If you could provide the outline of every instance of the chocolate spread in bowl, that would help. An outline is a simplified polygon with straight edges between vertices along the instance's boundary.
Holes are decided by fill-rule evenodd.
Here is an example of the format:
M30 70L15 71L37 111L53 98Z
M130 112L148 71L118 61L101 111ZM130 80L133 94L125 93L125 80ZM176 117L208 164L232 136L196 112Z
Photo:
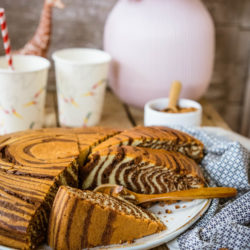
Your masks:
M181 107L177 106L176 109L177 110L169 109L171 108L166 108L162 110L160 110L161 112L172 113L181 113L194 112L198 110L197 108L191 107Z

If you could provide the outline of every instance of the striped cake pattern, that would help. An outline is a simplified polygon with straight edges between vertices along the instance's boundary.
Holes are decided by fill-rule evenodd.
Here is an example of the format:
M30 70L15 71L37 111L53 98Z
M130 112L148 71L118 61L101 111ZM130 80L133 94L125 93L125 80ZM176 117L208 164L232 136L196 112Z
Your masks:
M200 141L189 135L185 133L171 128L163 127L145 127L139 126L134 128L124 131L100 144L93 150L94 152L104 148L116 145L118 146L125 145L158 149L164 149L170 151L175 151L180 152L188 156L198 162L200 162L203 156L204 145Z
M123 243L121 242L132 240L164 230L166 227L155 215L124 200L117 199L108 195L100 193L96 193L91 191L83 191L69 187L61 186L56 196L50 216L50 223L48 235L48 242L51 247L56 250L71 249L80 249L103 245Z
M0 245L23 249L31 249L44 242L46 238L50 213L54 200L53 211L57 211L61 217L65 212L67 215L59 226L57 216L51 217L49 241L56 249L63 249L63 247L58 247L68 234L70 235L67 245L73 244L71 249L79 249L79 245L74 245L74 234L79 231L78 236L83 247L89 247L93 245L103 245L142 237L164 229L163 225L151 214L125 201L121 201L88 191L84 192L69 188L63 187L54 201L57 192L60 186L81 187L91 189L103 183L113 183L122 185L134 191L144 193L157 193L199 187L204 185L204 179L195 161L199 162L203 156L203 144L187 134L169 128L151 127L137 127L122 132L114 129L92 127L71 129L61 128L54 128L14 133L0 137ZM96 218L101 222L101 218L108 218L103 222L99 237L95 238L90 232L94 232L94 228L90 222ZM126 235L129 229L123 230L118 226L127 220L136 229L133 234ZM77 227L78 220L76 216L81 210L86 212L86 218L79 221L81 229ZM86 236L83 232L82 226L89 232ZM84 211L84 204L90 211ZM113 226L120 229L112 231ZM93 200L100 200L98 204ZM113 218L113 222L107 220ZM61 206L62 201L66 203Z
M161 149L155 149L126 146L110 146L112 147L104 148L99 150L89 156L89 162L80 170L83 177L82 184L82 189L93 189L102 184L116 184L124 186L130 190L140 193L145 193L149 194L156 193L161 193L179 190L183 190L193 188L197 188L203 186L205 182L199 167L195 161L178 152L168 151Z
M118 132L116 130L97 128L89 129L44 129L36 131L22 132L12 134L0 137L0 245L5 245L11 247L25 249L33 248L41 243L45 240L49 216L53 201L59 186L63 185L78 186L78 164L76 160L82 154L82 162L92 147L109 136Z

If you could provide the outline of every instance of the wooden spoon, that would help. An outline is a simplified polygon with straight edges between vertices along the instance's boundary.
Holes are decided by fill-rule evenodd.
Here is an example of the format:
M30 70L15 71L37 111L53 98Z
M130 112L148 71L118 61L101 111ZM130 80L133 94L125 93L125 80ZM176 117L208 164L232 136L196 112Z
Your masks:
M139 204L147 202L163 201L172 200L187 200L198 199L219 198L224 198L234 196L237 194L237 190L235 188L225 187L211 187L192 189L172 192L160 194L139 194L131 191L122 186L108 184L104 184L97 187L94 191L108 194L112 196L116 197L120 196L127 200L129 200L135 204Z
M182 86L181 82L177 81L174 81L171 86L169 97L169 100L167 108L166 107L163 111L167 112L168 111L170 110L176 112L178 111L177 108L178 101Z

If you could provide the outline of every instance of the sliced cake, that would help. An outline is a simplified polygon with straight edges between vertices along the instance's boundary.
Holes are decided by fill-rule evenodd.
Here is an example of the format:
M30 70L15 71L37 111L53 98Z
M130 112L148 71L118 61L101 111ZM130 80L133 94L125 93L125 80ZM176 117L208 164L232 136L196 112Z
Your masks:
M79 183L79 163L81 167L80 177L84 187L91 188L103 183L111 183L123 184L131 190L147 193L155 193L203 186L204 181L197 165L190 159L179 153L168 153L165 149L179 151L192 157L197 160L201 160L203 147L199 141L181 132L165 128L148 128L140 127L123 132L114 129L96 128L79 128L73 129L61 128L45 129L21 132L0 136L0 245L21 249L31 249L45 242L49 216L56 192L61 185L66 185L77 187ZM125 205L131 208L131 218L124 212L126 216L122 217L119 208L115 207L119 212L117 217L121 222L126 218L135 228L139 227L137 219L141 222L142 228L132 234L123 232L121 240L124 241L139 237L159 231L163 229L161 223L153 220L153 216L148 214L151 220L146 221L147 212ZM109 231L111 227L109 226L98 243L89 235L87 241L83 235L83 246L89 246L97 244L106 244L118 242L119 230L114 233ZM108 213L104 207L95 210L102 211L103 218L111 216L112 205L108 206ZM91 154L86 165L86 157ZM163 148L162 150L150 149L151 148ZM134 213L143 216L137 218ZM111 238L105 237L112 234ZM132 146L120 146L128 144ZM147 224L151 227L142 226ZM108 143L102 142L106 139Z
M205 181L199 167L195 161L179 152L167 151L163 149L155 149L127 146L111 146L92 153L89 157L89 162L84 166L80 168L80 175L83 189L93 189L102 184L117 184L125 187L134 192L151 194L154 193L162 193L179 190L183 190L193 188L198 188L204 186Z
M101 149L116 145L118 146L125 145L158 149L163 149L167 150L180 152L192 158L198 162L200 162L203 157L203 151L204 147L202 143L198 140L191 136L185 133L171 128L163 127L145 127L140 126L124 131L115 136L114 136L100 144L92 150L95 152Z
M117 130L96 128L86 129L54 129L44 129L33 131L20 132L0 137L0 240L0 245L23 249L29 249L34 248L41 243L45 241L48 223L49 215L55 195L60 185L69 185L74 187L78 187L78 164L76 160L81 155L83 161L93 145L118 132Z
M61 186L56 196L51 212L48 233L48 242L51 247L56 250L71 249L80 249L112 244L117 244L129 241L159 232L166 228L164 224L153 214L136 206L129 202L112 197L106 194L91 192L93 191L83 191L78 189L62 186Z

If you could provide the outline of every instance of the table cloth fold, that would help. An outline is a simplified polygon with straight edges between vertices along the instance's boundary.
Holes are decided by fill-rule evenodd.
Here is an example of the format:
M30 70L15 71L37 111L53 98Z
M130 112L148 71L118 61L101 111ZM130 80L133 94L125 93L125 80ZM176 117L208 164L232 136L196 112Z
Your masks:
M238 142L229 139L225 137L216 135L206 131L202 128L186 127L177 126L176 128L196 137L204 143L205 149L205 156L201 163L201 167L205 177L208 181L210 186L220 186L233 187L237 188L238 193L237 197L225 199L213 199L209 208L202 218L194 225L177 239L179 248L182 250L202 249L213 250L224 248L240 250L250 249L250 191L249 178L250 152Z

